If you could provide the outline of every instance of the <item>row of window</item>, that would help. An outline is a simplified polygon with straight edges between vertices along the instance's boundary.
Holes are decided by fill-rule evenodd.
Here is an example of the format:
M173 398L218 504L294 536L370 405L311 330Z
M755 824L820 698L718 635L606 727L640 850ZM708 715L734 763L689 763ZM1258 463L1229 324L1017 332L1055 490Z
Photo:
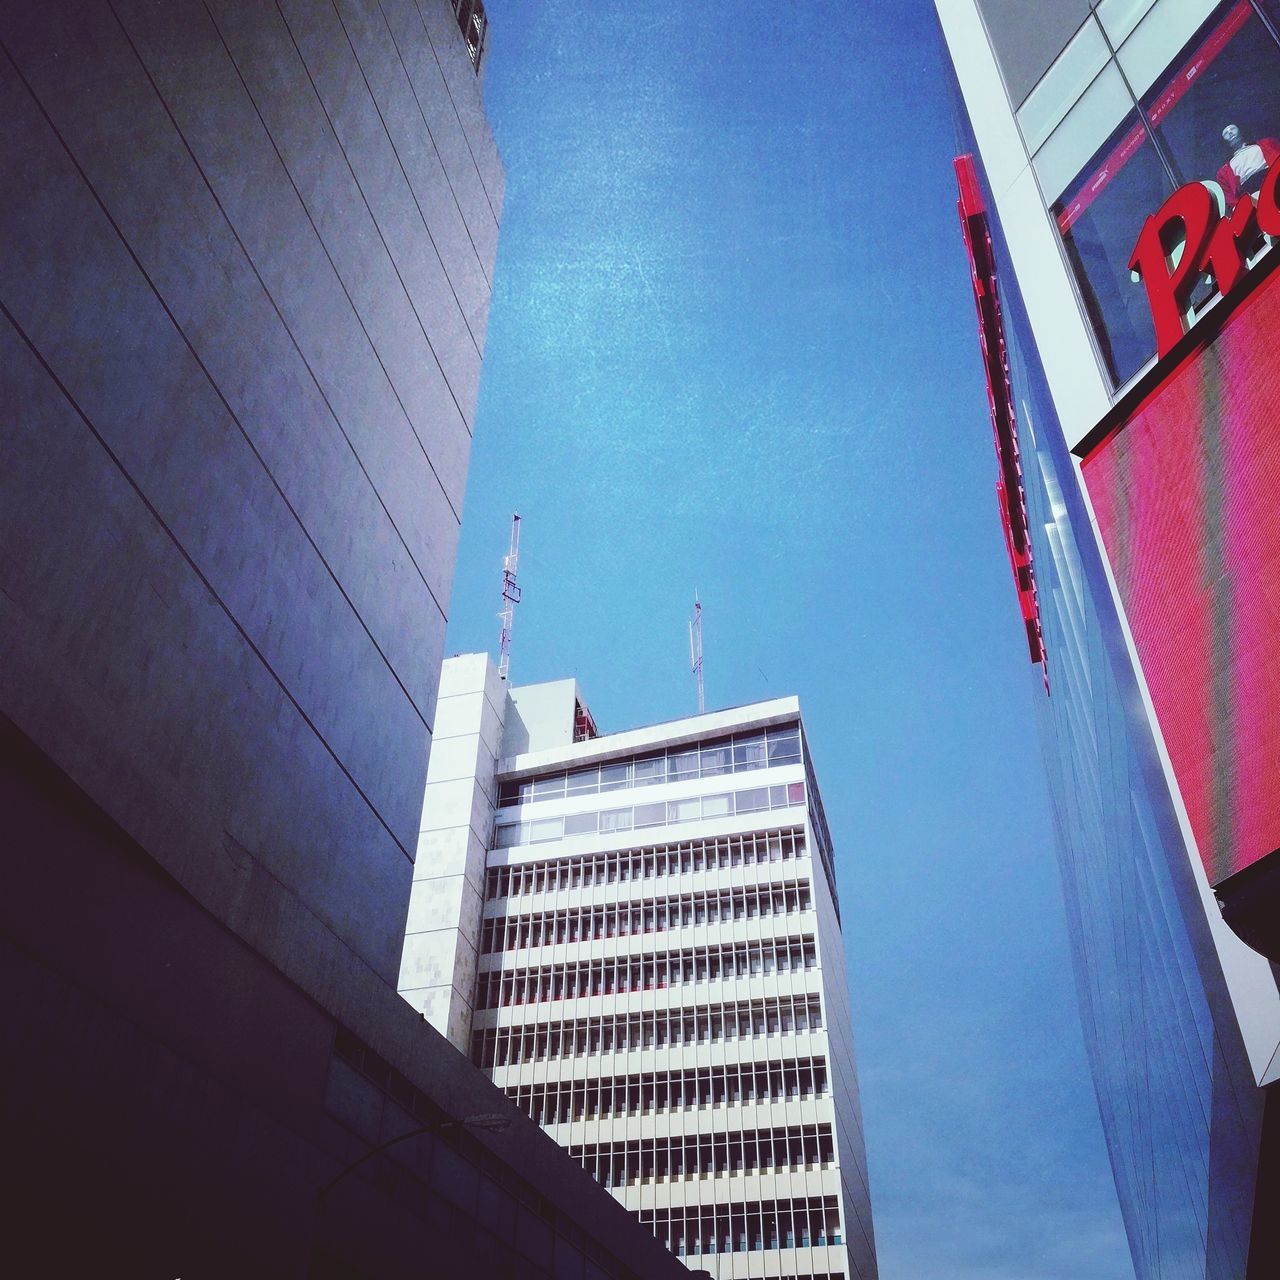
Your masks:
M610 1188L664 1180L824 1168L834 1159L834 1142L829 1124L746 1131L666 1135L651 1139L570 1146L567 1152L603 1185Z
M601 811L591 811L496 825L493 847L504 848L551 842L578 835L625 833L632 830L789 808L805 802L805 785L799 782L711 795L695 796L678 800L635 805Z
M486 875L486 898L493 899L677 875L796 859L806 854L803 829L795 828L682 842L488 868Z
M679 1256L835 1245L841 1244L838 1197L828 1196L779 1201L751 1202L707 1206L689 1205L640 1210L637 1216L671 1252Z
M826 1061L821 1057L787 1062L739 1063L601 1078L538 1082L507 1087L505 1093L538 1124L544 1126L589 1120L739 1104L761 1104L809 1099L826 1095L828 1083Z
M801 755L798 726L794 724L761 732L729 736L698 747L673 748L638 758L501 783L499 790L499 807L567 796L604 793L637 787L698 779L799 762Z
M812 936L711 945L651 955L607 957L578 960L561 965L481 973L478 980L476 1009L491 1009L529 1003L646 991L696 983L812 969L816 966L816 949Z
M808 881L753 886L734 889L708 890L655 901L588 905L541 913L485 919L481 931L481 952L487 954L509 950L624 937L732 921L791 915L810 910L812 903Z
M472 1033L472 1061L482 1068L506 1067L524 1062L709 1043L819 1030L822 1026L820 997L814 993L693 1008L656 1010L555 1023L542 1023L490 1028Z

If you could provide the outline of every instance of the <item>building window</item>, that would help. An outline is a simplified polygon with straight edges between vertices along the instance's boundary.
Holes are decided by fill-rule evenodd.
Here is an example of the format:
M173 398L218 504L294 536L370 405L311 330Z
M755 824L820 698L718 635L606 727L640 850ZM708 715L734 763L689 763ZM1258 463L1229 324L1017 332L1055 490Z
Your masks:
M734 735L698 748L675 748L631 760L618 761L501 783L499 790L499 808L566 795L583 795L685 781L802 762L798 727L795 723L761 731Z
M689 1255L759 1251L830 1244L837 1245L841 1242L838 1201L835 1196L791 1200L679 1206L640 1210L637 1216L667 1248ZM832 1280L817 1275L813 1280Z
M812 910L812 896L809 884L803 881L771 886L745 886L732 889L707 890L659 900L655 905L642 908L638 903L585 905L537 914L486 918L483 924L481 951L487 953L625 936L718 922L795 914Z
M1087 315L1095 331L1103 361L1114 384L1120 385L1136 374L1155 351L1154 329L1144 290L1133 282L1127 262L1146 216L1160 206L1173 186L1136 110L1129 112L1089 161L1083 172L1065 188L1051 206ZM1073 117L1069 114L1061 129L1073 127ZM1043 176L1045 163L1038 156L1037 167Z
M638 860L643 878L666 877L710 870L791 860L806 857L802 830L797 828L760 831L617 851L581 855L489 868L486 873L486 897L493 899L535 894L609 883L631 877L631 865ZM517 823L498 829L500 838L515 844L521 843ZM787 795L795 805L804 803L803 783L788 784ZM599 819L596 813L566 817L566 833L570 822L582 820L586 831ZM681 809L685 802L671 802L677 805L676 815L668 821L684 821L699 812L695 808Z
M482 0L452 0L453 11L474 68L478 72L484 53L487 35L488 22Z
M596 810L522 822L497 822L494 832L494 848L509 848L530 844L558 841L571 835L597 833L604 835L629 832L633 829L748 814L798 806L804 803L804 783L795 782L670 802L661 801L601 811ZM642 867L639 874L653 874Z
M1273 41L1261 18L1247 5L1236 4L1197 41L1192 56L1178 59L1174 72L1157 79L1142 103L1160 145L1170 158L1179 183L1214 179L1222 188L1229 206L1245 194L1255 194L1270 163L1280 155L1280 46ZM1161 48L1153 39L1149 58L1158 58ZM1135 43L1149 24L1149 17L1126 47ZM1147 80L1147 68L1133 67L1133 74Z
M1203 0L1160 0L1099 11L1113 57L1097 72L1043 143L1028 120L1019 115L1028 143L1036 148L1034 167L1056 223L1106 370L1116 388L1128 382L1156 352L1155 335L1144 290L1129 272L1128 262L1146 217L1155 212L1177 185L1200 181L1219 184L1228 203L1257 189L1266 168L1280 157L1280 5L1274 0L1230 0L1214 5ZM1213 292L1205 285L1192 299L1193 307L1209 302Z

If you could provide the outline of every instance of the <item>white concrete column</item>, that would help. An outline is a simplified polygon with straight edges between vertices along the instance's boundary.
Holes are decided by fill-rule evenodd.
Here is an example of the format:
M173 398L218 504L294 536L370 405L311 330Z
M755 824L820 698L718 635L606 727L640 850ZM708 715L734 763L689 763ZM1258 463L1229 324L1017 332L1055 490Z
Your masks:
M484 887L485 862L496 802L495 767L502 740L507 688L486 654L471 654L447 659L443 664L399 983L399 992L463 1053L469 1053Z

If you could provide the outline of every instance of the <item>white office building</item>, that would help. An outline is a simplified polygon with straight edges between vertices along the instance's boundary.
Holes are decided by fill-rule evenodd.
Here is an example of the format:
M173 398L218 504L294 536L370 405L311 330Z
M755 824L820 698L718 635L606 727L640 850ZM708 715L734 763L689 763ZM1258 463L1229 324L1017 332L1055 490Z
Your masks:
M463 655L444 663L400 988L402 993L689 1265L723 1280L741 1277L874 1278L877 1273L840 920L830 842L796 698L782 698L601 737L573 679L510 689L485 655Z

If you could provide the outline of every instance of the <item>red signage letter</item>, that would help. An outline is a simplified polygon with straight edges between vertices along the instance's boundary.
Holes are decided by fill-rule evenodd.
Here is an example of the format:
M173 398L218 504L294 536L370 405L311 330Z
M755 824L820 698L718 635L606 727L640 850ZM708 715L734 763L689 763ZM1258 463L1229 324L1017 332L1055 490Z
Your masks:
M1194 183L1185 185L1173 193L1155 214L1146 219L1129 263L1130 270L1136 272L1146 289L1155 327L1158 354L1163 357L1184 334L1183 314L1189 295L1203 267L1204 255L1219 215L1215 200L1205 186ZM1169 261L1180 229L1185 237L1182 253L1175 266Z
M1241 198L1229 215L1219 221L1210 238L1203 266L1215 279L1220 292L1224 295L1231 293L1245 272L1245 254L1250 241L1256 237L1257 227L1256 209L1252 199L1247 196Z
M1277 191L1277 185L1280 180L1280 163L1273 163L1264 180L1258 195L1256 213L1259 229L1268 236L1280 236L1280 198Z

